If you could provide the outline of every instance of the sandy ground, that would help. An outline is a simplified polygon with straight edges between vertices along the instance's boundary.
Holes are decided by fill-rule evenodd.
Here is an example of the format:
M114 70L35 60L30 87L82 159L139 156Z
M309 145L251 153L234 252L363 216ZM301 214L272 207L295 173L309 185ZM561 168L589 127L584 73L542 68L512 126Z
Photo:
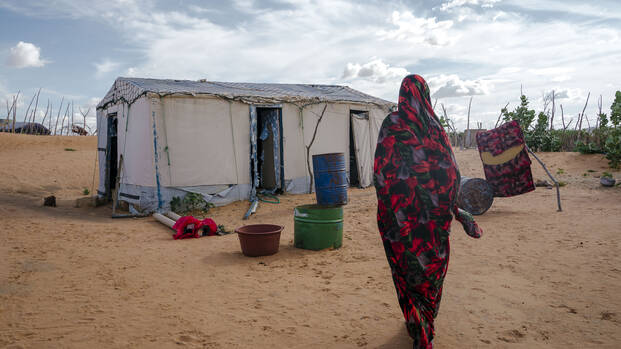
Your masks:
M293 249L293 206L314 202L311 195L284 195L280 205L262 204L248 223L268 222L285 225L278 255L250 259L241 254L237 235L173 241L169 229L151 219L110 219L111 207L74 208L73 201L92 186L96 144L94 137L41 137L0 134L0 347L15 348L133 348L137 347L260 348L408 348L412 345L405 330L376 226L374 189L350 190L350 204L345 207L344 247L316 252ZM437 325L436 348L621 348L621 188L600 188L598 176L607 168L601 155L585 156L573 153L539 154L559 178L568 183L562 190L564 212L556 212L555 191L542 188L520 197L497 199L491 209L477 219L486 234L479 241L467 237L458 223L453 225L451 259ZM244 224L241 218L249 204L244 202L214 209L209 213L219 223L231 228ZM482 167L476 151L456 151L463 176L482 176ZM42 207L42 197L53 193L60 199L58 208ZM544 178L543 169L534 164L535 178Z

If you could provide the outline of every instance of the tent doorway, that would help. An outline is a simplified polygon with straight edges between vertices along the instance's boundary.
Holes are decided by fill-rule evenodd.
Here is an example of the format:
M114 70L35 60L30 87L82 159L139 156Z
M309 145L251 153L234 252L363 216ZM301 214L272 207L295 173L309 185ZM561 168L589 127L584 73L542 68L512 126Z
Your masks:
M116 182L118 171L118 136L117 138L118 121L116 113L108 116L107 129L106 165L106 175L105 182L106 196L108 201L111 201L113 197L112 192L116 187Z
M359 187L360 183L358 169L358 163L355 148L355 141L353 129L354 128L353 121L353 117L354 110L350 114L349 141L349 174L348 178L350 187Z
M369 115L368 111L364 111L350 110L349 145L349 158L350 162L349 169L349 182L351 187L362 187L363 178L362 177L363 171L362 162L365 159L364 146L367 142L369 125Z
M251 131L256 132L255 137L250 137L256 139L256 167L251 166L253 169L252 177L259 180L254 182L257 188L266 190L272 192L280 192L284 187L284 168L282 152L282 109L278 107L256 107L256 129Z

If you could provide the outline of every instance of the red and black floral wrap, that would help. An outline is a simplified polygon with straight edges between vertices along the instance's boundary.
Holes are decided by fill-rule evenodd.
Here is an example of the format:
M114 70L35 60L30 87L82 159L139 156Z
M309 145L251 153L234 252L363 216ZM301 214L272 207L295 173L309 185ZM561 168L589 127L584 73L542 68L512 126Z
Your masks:
M449 232L453 214L462 224L467 234L476 238L480 237L481 231L470 214L457 208L456 201L460 180L460 174L447 136L431 106L428 87L423 78L417 75L411 75L404 78L400 89L398 111L391 114L385 119L380 130L375 154L374 179L378 201L378 226L407 328L416 348L430 348L434 333L433 321L437 314L442 292L442 286L449 260Z
M523 133L517 121L511 121L494 129L477 133L476 138L478 148L482 158L485 175L487 181L494 190L494 196L499 197L508 197L523 194L535 190L531 169L531 161L527 152ZM493 156L498 156L515 147L521 147L521 151L511 158L500 164L489 164L484 161L482 153L488 152Z

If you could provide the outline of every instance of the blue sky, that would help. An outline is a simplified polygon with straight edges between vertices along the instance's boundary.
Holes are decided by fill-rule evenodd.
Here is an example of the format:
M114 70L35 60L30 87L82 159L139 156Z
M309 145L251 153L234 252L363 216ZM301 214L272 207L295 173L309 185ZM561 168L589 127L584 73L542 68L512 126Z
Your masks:
M609 109L615 91L621 89L621 3L615 0L591 2L580 1L478 0L412 1L269 0L195 1L116 0L100 1L57 0L42 1L3 0L0 4L0 104L19 91L23 93L17 120L22 119L29 101L38 88L42 88L40 105L49 99L57 109L61 97L74 101L76 107L91 108L104 96L117 76L128 76L246 82L274 82L343 84L389 100L396 101L400 80L408 73L420 74L427 79L438 107L443 103L458 128L464 128L468 101L473 96L471 120L492 128L500 110L508 101L510 110L518 103L520 86L537 109L542 108L542 96L555 89L558 105L562 104L567 119L574 117L582 110L587 94L592 93L586 115L594 119L600 94L605 111Z

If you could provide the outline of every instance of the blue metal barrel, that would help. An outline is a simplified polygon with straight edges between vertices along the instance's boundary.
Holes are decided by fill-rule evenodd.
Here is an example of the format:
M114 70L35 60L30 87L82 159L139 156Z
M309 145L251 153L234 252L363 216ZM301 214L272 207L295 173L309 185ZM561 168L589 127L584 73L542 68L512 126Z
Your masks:
M330 206L347 204L347 195L348 183L347 179L345 158L344 153L329 153L327 154L321 154L313 155L314 180L317 202L319 205Z

